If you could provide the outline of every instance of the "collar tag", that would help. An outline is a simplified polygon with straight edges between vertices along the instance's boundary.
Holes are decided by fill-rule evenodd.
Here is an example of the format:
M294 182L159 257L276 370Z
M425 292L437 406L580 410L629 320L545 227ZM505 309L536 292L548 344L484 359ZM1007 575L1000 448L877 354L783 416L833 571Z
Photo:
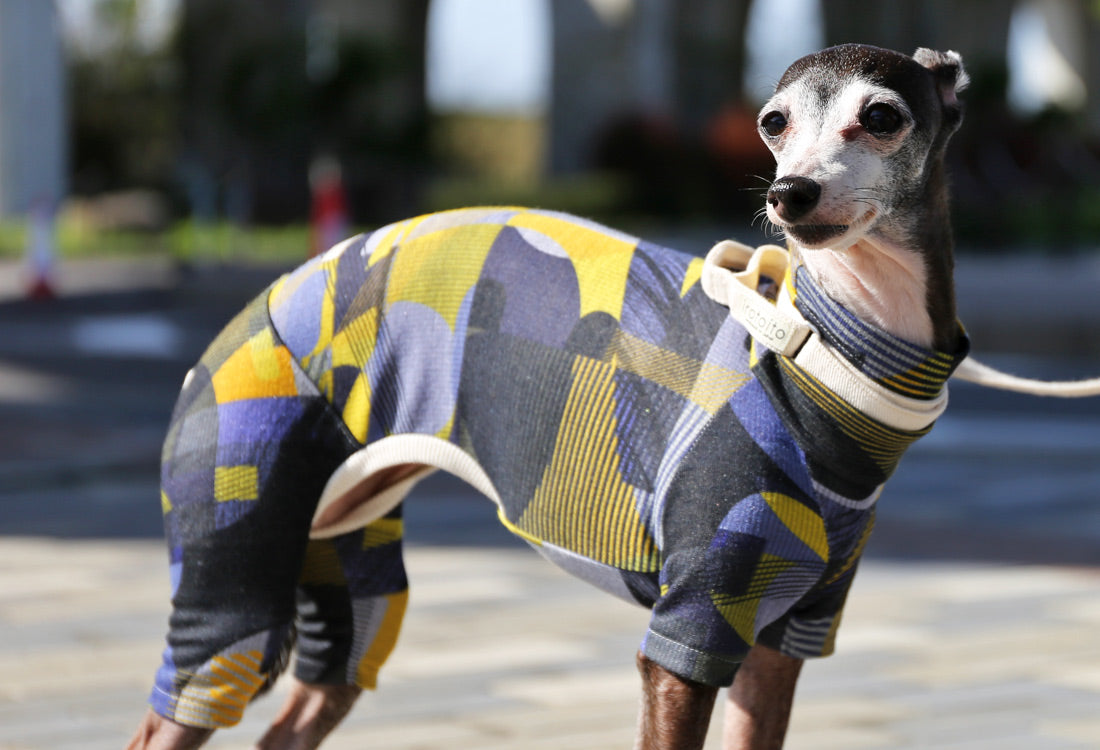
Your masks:
M812 331L805 321L787 314L757 292L761 276L767 276L778 284L782 283L788 270L789 256L786 250L774 245L765 245L755 249L726 239L714 246L706 256L701 280L704 290L712 299L728 307L732 316L741 323L755 340L782 356L793 357L801 348Z
M781 312L765 298L753 291L748 294L736 293L731 300L730 312L746 329L753 338L778 354L790 358L796 355L812 331L807 324L798 322Z

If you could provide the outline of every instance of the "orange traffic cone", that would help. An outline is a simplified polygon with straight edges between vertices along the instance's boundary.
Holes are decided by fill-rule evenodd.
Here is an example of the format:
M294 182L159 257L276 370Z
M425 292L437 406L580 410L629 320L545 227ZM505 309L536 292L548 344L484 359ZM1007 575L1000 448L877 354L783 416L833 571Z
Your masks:
M339 164L332 158L322 158L315 161L310 167L310 183L312 196L311 217L311 240L310 257L316 256L347 237L350 231L350 224L347 214L347 203Z
M54 237L53 214L47 201L36 201L29 213L29 228L26 255L30 276L30 283L27 289L27 296L34 300L45 300L54 299L57 295L52 281L54 260Z

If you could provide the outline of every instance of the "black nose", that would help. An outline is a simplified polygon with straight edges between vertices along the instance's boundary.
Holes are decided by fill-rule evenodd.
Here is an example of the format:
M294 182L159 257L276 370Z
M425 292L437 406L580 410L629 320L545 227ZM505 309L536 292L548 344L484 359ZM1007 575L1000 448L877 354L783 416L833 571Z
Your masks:
M767 194L767 201L783 220L794 221L808 214L817 204L820 197L821 189L819 184L808 178L796 176L790 176L777 179L772 184Z

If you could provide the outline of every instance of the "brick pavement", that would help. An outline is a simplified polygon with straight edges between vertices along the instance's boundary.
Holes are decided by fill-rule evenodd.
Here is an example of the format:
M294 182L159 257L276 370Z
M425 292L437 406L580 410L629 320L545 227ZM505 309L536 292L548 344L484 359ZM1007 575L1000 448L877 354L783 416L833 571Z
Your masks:
M1100 747L1100 573L1093 569L868 560L860 574L847 610L836 657L808 664L801 682L788 747L794 750L874 750L890 748L1064 750ZM629 748L639 689L631 660L647 615L566 576L524 548L412 545L408 557L414 592L405 630L378 692L366 696L327 747L336 750L369 747L504 750L508 748ZM157 663L167 607L166 558L157 541L65 541L5 537L0 540L0 750L95 750L120 747L141 713L148 682ZM239 728L219 733L211 748L247 748L276 709L278 698L259 701ZM719 747L714 731L708 747Z

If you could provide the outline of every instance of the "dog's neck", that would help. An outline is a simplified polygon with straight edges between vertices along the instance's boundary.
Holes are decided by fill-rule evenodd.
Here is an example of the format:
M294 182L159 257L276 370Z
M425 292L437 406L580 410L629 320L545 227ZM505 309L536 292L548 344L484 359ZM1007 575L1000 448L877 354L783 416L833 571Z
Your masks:
M809 250L797 248L798 262L806 268L816 282L829 296L866 322L902 339L930 348L933 344L933 327L926 302L927 290L927 274L920 257L884 241L865 237L854 245L840 250L829 249Z
M792 250L817 283L829 296L866 322L906 341L949 353L956 349L959 336L953 278L953 243L949 224L946 190L931 187L921 199L924 208L920 219L909 229L888 227L868 234L851 246L839 249L805 249L792 242Z

